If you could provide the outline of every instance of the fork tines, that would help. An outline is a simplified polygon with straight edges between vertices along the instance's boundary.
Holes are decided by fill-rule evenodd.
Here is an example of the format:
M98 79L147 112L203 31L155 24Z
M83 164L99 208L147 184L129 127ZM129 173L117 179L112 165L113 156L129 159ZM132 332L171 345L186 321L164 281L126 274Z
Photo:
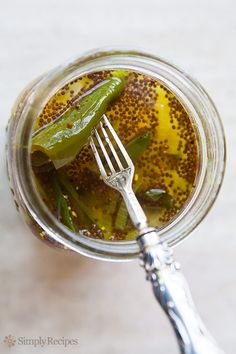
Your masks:
M90 139L90 144L93 151L94 155L102 176L104 178L121 171L127 168L134 168L132 161L129 156L125 148L105 114L104 114L96 130L95 128L92 135ZM112 143L111 139L114 140L115 144ZM99 135L98 128L101 132ZM108 173L105 169L109 169Z

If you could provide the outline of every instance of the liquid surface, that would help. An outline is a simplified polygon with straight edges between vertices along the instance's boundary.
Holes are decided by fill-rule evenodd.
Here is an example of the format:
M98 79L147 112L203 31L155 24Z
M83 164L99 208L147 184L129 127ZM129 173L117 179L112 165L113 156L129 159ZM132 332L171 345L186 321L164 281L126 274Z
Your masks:
M197 137L192 124L191 119L179 100L164 85L150 77L131 71L123 71L125 78L125 87L119 96L109 107L106 114L121 140L134 157L135 172L133 184L133 189L147 216L150 225L158 228L162 227L172 220L183 208L194 189L198 168L198 158ZM76 232L82 231L85 236L108 240L127 240L135 238L136 233L129 218L120 194L106 185L101 178L90 147L87 143L73 161L57 171L61 175L63 196L68 206L68 212L74 223ZM78 98L98 84L111 77L120 75L121 71L103 71L81 77L71 82L57 92L49 101L35 123L35 131L56 119L72 105ZM36 184L43 199L51 211L57 216L57 201L50 177L51 170L34 168Z

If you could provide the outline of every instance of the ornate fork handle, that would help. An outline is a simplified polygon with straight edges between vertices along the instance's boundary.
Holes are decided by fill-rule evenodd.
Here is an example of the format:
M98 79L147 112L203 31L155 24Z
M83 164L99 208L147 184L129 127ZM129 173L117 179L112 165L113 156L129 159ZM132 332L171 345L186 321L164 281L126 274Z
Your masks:
M176 334L181 354L223 354L205 327L198 314L192 299L187 282L179 269L179 265L173 260L171 250L167 245L160 243L159 237L156 231L153 230L138 237L138 242L141 249L140 259L141 265L145 268L148 280L151 281L154 293L156 298L167 315Z

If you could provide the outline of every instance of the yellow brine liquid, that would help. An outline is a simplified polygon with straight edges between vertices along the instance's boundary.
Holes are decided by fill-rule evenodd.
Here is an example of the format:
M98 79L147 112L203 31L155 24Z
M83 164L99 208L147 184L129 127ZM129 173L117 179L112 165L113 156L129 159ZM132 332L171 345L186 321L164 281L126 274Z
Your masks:
M194 189L198 170L198 149L197 136L191 118L176 96L166 87L154 78L132 71L117 70L97 72L80 77L70 82L57 92L48 102L35 122L35 131L56 119L84 94L103 81L113 76L125 75L125 87L118 98L111 104L106 112L108 118L133 160L135 167L133 189L147 216L149 225L158 228L163 227L175 217L185 205ZM121 196L118 192L107 186L102 180L91 149L88 142L73 161L57 171L62 181L61 187L68 211L73 222L75 232L82 232L84 236L107 240L129 240L135 238L136 232L128 215ZM50 177L52 172L46 168L34 168L35 181L42 198L53 214L59 218L57 208L58 203Z

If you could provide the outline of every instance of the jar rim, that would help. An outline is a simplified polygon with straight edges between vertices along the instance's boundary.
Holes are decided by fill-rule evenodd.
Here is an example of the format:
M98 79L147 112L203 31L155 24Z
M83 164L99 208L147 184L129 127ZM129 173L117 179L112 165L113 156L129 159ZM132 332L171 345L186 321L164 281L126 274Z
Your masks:
M162 82L175 94L190 114L200 137L201 169L198 174L198 180L189 200L177 216L165 226L159 230L160 236L171 246L178 244L200 223L212 206L216 198L223 180L225 165L225 139L222 124L218 112L209 96L199 83L174 65L161 58L140 51L117 48L98 49L53 70L41 78L32 89L27 98L27 102L21 113L21 117L17 124L17 129L22 129L17 146L27 146L27 148L16 148L13 161L18 172L13 178L18 186L20 197L27 210L40 227L53 239L69 249L93 258L120 261L128 260L138 256L139 250L136 240L128 241L106 241L89 238L79 233L74 233L57 220L49 210L43 201L34 185L30 160L30 141L34 117L38 115L48 100L56 91L74 78L93 71L108 70L114 68L126 68L150 75Z

